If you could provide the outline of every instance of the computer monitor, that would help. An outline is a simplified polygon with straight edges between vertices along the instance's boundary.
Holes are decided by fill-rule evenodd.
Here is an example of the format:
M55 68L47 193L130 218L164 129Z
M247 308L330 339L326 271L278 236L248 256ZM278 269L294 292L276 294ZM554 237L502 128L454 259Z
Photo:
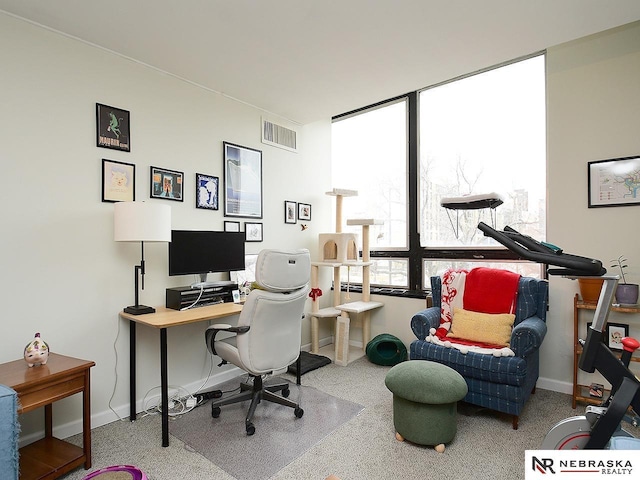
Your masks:
M230 232L191 230L172 230L171 241L168 245L169 262L169 276L188 275L199 275L201 283L206 283L207 273L231 272L245 269L245 236L243 232Z

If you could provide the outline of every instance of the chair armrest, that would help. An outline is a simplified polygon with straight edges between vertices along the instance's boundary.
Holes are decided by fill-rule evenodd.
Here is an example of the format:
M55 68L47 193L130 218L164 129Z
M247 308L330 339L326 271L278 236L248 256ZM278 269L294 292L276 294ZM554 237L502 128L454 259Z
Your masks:
M424 340L429 334L430 328L438 328L440 321L441 308L437 307L431 307L418 312L411 318L411 327L413 332L419 340Z
M226 324L214 324L207 328L205 332L205 339L206 345L208 349L212 354L217 355L214 345L216 335L220 332L229 332L238 334L242 334L246 333L250 330L250 326L233 326Z
M510 347L517 357L526 357L536 350L540 348L547 331L547 324L535 315L524 320L514 327L511 338Z

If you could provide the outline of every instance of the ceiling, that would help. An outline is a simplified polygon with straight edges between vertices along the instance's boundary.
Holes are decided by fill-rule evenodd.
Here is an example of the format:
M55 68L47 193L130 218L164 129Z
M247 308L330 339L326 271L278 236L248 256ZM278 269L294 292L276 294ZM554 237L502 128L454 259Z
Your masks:
M104 48L300 124L310 123L545 49L552 46L640 19L640 0L307 0L111 0L107 3L84 0L0 0L0 10Z

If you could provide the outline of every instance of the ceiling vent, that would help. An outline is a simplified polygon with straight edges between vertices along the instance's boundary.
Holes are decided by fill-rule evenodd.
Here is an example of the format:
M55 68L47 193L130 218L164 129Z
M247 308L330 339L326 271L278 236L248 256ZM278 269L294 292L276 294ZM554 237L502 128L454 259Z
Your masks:
M273 122L265 118L262 118L262 143L285 149L294 152L298 152L298 132L292 128L288 128Z

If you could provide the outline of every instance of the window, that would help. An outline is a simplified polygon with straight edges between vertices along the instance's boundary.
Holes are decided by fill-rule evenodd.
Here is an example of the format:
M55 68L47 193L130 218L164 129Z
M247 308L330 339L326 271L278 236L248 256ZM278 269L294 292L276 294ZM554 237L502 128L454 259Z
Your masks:
M343 204L343 218L375 218L384 220L384 226L371 229L372 285L402 287L415 292L429 288L429 277L451 266L470 268L479 265L508 268L525 275L541 276L540 266L526 262L519 262L515 255L482 234L477 228L479 220L502 229L506 224L541 241L545 238L546 212L546 140L544 55L539 55L432 87L334 118L332 129L332 181L334 187L358 190L359 196L346 198ZM442 198L498 193L503 202L499 207L473 210L452 210L441 207ZM348 281L353 284L361 280L350 271Z
M477 228L478 221L482 220L489 224L493 221L498 225L509 225L535 238L545 237L545 115L544 56L533 58L431 88L420 92L420 238L422 247L478 246L490 243ZM468 210L449 210L440 206L440 199L458 196L498 193L504 201L493 213L490 209Z
M383 225L371 226L370 245L372 249L391 247L407 249L407 101L403 99L373 108L361 114L346 117L334 122L332 128L332 185L337 188L359 191L357 196L344 198L342 213L344 219L373 218L384 221ZM361 227L343 227L343 231L361 234Z

